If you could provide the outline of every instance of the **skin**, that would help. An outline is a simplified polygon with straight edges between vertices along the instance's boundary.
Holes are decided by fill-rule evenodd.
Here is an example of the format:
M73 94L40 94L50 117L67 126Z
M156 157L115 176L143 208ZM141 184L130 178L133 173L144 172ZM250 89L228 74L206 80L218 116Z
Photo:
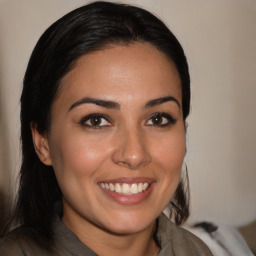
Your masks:
M185 130L182 112L182 98L180 78L174 64L164 54L148 43L135 43L127 46L111 45L99 51L82 56L77 62L72 70L62 79L60 91L52 106L50 131L45 136L32 127L32 133L36 151L42 162L53 167L59 184L63 194L63 207L64 213L62 221L84 243L99 255L154 255L159 249L153 238L153 234L155 230L155 221L170 200L180 180L181 169L185 153ZM126 204L115 200L110 196L99 186L99 182L122 178L138 178L148 178L152 181L150 193L138 203L132 203ZM86 97L94 98L114 102L116 107L99 106L93 103L81 103L81 99ZM92 126L95 118L87 119L83 117L99 112L108 118L100 118L99 126ZM166 115L157 119L151 117L156 113L164 113L171 116L176 121L170 121ZM153 100L172 96L171 100L158 102L158 104L147 104Z

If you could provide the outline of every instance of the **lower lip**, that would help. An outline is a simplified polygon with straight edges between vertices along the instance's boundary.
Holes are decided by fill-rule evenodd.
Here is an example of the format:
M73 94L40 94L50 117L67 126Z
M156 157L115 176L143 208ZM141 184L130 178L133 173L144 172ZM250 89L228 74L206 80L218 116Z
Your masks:
M100 186L100 187L103 191L106 194L117 202L124 205L133 205L141 203L147 199L151 193L152 192L154 183L151 183L149 187L145 190L137 194L127 195L116 193L116 192L105 189Z

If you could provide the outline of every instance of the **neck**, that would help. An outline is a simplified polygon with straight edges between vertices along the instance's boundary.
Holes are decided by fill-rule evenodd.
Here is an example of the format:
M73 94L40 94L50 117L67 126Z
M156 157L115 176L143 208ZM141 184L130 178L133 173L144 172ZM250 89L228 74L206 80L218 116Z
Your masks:
M154 239L154 235L156 228L156 223L155 221L143 230L139 232L130 234L121 234L113 233L98 226L79 217L75 220L74 218L71 219L64 215L62 220L65 225L77 236L79 240L92 250L97 254L102 256L113 255L119 255L126 256L131 255L135 256L154 255L160 250Z

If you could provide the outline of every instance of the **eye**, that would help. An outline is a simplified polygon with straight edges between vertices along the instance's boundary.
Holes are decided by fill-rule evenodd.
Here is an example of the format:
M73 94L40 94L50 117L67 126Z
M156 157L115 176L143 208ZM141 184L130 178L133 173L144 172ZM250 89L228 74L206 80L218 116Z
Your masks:
M152 115L151 115L149 119L147 120L146 125L151 126L157 126L164 127L173 124L177 123L176 122L176 120L170 115L166 113L156 113Z
M95 114L91 114L86 116L81 119L80 123L83 127L84 126L91 128L100 128L108 126L111 126L111 124L108 120L108 117L102 114L96 113Z

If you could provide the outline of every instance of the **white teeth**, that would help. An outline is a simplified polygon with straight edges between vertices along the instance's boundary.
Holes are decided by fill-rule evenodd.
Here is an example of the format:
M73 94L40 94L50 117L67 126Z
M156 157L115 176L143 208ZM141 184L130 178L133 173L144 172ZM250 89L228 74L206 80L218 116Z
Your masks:
M140 184L135 183L131 184L123 183L122 184L116 183L115 184L111 183L100 183L100 186L105 189L112 191L114 191L117 193L127 195L137 194L140 193L145 190L149 187L149 183L138 183Z
M143 184L141 183L139 183L138 187L138 191L141 192L142 192L143 188Z
M143 190L146 190L148 188L149 184L148 183L144 183L143 186Z
M116 190L115 189L114 185L111 183L109 185L109 189L112 191Z
M122 194L126 194L126 195L130 194L130 188L128 184L124 183L122 186Z
M122 189L119 183L118 182L115 186L115 192L120 193L122 192Z
M135 184L132 184L130 190L132 195L133 194L137 194L138 192L138 186L135 182Z

